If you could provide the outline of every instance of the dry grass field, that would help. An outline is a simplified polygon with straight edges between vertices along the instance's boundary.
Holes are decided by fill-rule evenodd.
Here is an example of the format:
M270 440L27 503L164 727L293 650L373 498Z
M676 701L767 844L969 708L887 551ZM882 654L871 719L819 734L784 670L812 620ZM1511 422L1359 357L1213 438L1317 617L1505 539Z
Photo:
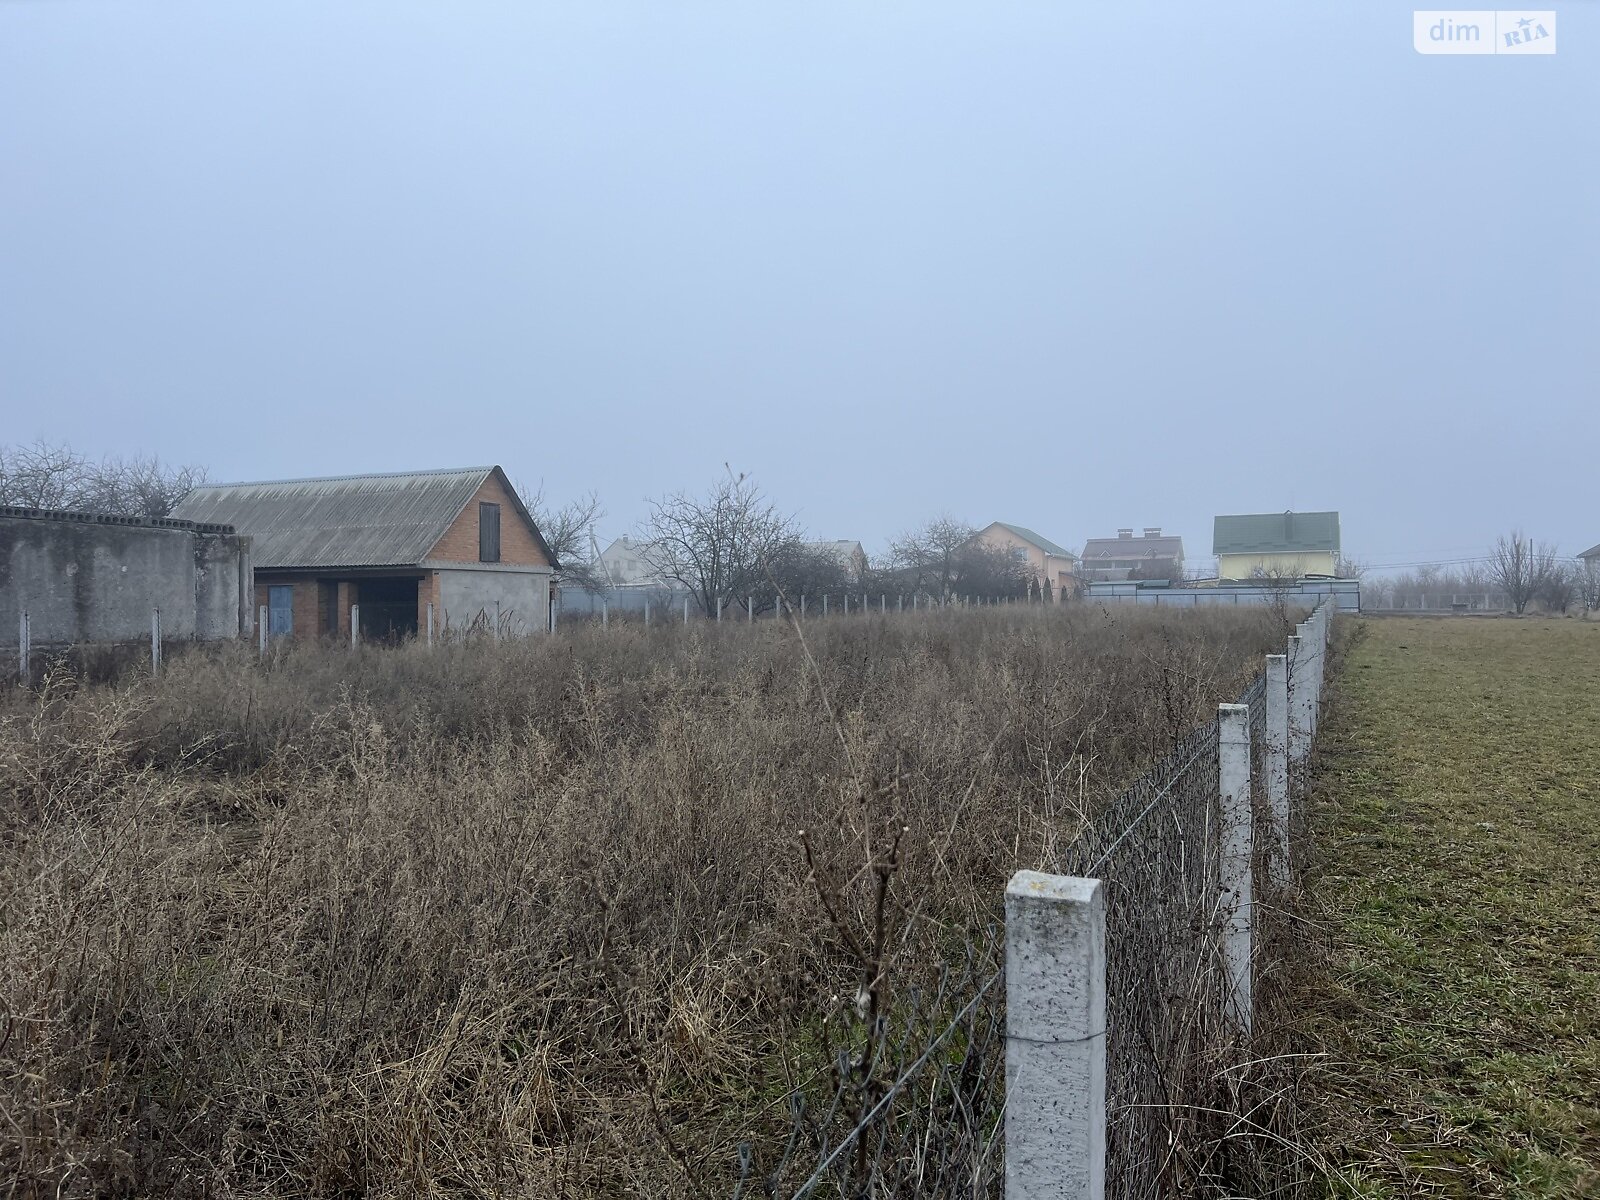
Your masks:
M852 946L881 937L888 974L928 973L994 912L1015 866L1048 864L1092 811L1237 691L1286 631L1271 611L1142 614L1072 607L810 622L803 642L786 626L575 629L552 639L391 650L286 647L265 671L244 646L172 656L164 676L81 685L65 673L0 700L0 1168L13 1196L463 1196L728 1194L736 1139L780 1132L797 1036L853 992L862 967Z
M1324 913L1332 955L1315 997L1314 1047L1329 1056L1312 1078L1304 1124L1320 1144L1332 1194L1354 1197L1600 1197L1600 623L1571 620L1368 620L1350 656L1323 744L1312 889Z

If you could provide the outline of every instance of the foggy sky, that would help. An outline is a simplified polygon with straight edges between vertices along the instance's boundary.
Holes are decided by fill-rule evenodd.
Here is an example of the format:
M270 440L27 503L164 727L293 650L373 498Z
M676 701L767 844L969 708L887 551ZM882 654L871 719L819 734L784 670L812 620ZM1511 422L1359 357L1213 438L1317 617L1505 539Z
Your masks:
M1465 557L1515 523L1573 553L1600 541L1600 133L1600 5L1562 6L1555 57L1419 57L1411 47L1411 6L1380 4L748 3L341 3L9 0L0 15L0 441L65 440L92 454L141 451L207 466L218 481L497 463L556 498L595 488L609 511L600 540L631 530L653 494L708 485L728 462L824 538L859 538L874 552L899 530L937 512L1024 524L1074 548L1121 525L1161 525L1206 557L1214 513L1338 508L1347 552L1377 565Z

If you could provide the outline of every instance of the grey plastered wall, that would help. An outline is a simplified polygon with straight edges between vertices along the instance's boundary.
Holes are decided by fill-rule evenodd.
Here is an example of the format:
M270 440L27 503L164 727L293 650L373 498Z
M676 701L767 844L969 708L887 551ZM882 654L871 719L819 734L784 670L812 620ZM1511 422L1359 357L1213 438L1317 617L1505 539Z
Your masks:
M18 510L0 514L0 638L14 639L22 610L27 609L35 646L132 641L149 637L152 609L159 607L164 637L218 639L238 636L251 591L247 538L183 523Z
M551 572L547 568L523 569L455 567L438 569L440 602L444 610L442 622L457 628L468 626L481 616L490 621L495 619L497 601L502 620L509 623L508 632L519 633L543 632L548 629L548 609Z

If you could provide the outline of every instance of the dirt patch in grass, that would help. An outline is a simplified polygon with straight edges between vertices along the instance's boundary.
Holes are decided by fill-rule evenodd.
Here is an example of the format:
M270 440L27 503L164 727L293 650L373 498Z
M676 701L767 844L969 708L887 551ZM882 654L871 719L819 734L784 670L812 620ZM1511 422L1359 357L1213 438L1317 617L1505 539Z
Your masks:
M1391 619L1367 623L1349 659L1323 742L1314 813L1316 856L1308 882L1327 927L1327 960L1314 985L1313 1048L1328 1055L1312 1076L1307 1122L1327 1163L1329 1194L1361 1197L1600 1196L1600 624L1570 620L1462 621Z

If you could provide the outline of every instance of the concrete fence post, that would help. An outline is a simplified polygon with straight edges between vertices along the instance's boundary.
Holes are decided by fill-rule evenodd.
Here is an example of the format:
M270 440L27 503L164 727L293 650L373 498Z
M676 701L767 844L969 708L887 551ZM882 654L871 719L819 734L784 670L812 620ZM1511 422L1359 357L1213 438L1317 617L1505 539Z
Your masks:
M1331 634L1331 608L1325 603L1318 611L1318 641L1315 663L1316 700L1317 710L1315 724L1320 725L1320 706L1326 679L1326 663Z
M903 612L904 608L904 596L902 592L897 595L897 612Z
M426 644L428 648L433 648L435 639L435 605L431 602L426 605Z
M151 662L153 675L159 675L162 667L162 635L160 613L160 608L152 608L150 640L151 644Z
M1265 692L1266 720L1264 755L1265 789L1271 813L1272 842L1269 860L1269 875L1274 886L1282 888L1288 884L1290 873L1289 844L1289 709L1288 660L1286 655L1267 655L1265 671Z
M1306 656L1305 669L1303 673L1307 723L1310 741L1314 741L1318 717L1317 692L1317 664L1318 658L1316 622L1311 619L1296 627L1301 640L1301 647Z
M360 644L360 613L359 604L352 604L350 608L351 649L355 649Z
M1252 1023L1252 997L1253 837L1250 774L1251 760L1248 705L1224 704L1219 706L1220 878L1219 914L1222 922L1224 957L1229 976L1231 1005L1236 1022L1248 1037Z
M802 593L800 597L799 616L803 620L806 614L807 599L806 594Z
M829 610L829 596L825 593L822 599L822 616L827 617Z
M1288 673L1289 715L1288 748L1292 785L1297 795L1302 785L1302 773L1309 756L1312 729L1310 715L1309 647L1304 638L1296 634L1288 639L1287 659Z
M643 613L643 623L647 628L650 623L650 601L647 595L644 600Z
M869 597L867 593L863 592L861 596L861 611L864 616L869 611Z
M754 617L754 611L753 596L747 596L747 616L748 622L753 623Z
M608 603L606 599L602 597L601 602L601 606L602 628L608 628Z
M690 602L689 597L685 596L683 602L683 622L686 627L689 622L689 608Z
M887 611L887 601L886 594L880 593L880 615L885 615Z
M1100 881L1021 870L1010 879L1005 895L1007 1007L1005 1145L1005 1200L1103 1200L1105 1189L1106 1111L1106 982L1105 903Z
M31 686L31 619L28 609L22 609L19 619L19 678L24 687Z
M258 628L259 656L264 661L268 655L269 635L269 608L265 605L260 605L258 611Z

